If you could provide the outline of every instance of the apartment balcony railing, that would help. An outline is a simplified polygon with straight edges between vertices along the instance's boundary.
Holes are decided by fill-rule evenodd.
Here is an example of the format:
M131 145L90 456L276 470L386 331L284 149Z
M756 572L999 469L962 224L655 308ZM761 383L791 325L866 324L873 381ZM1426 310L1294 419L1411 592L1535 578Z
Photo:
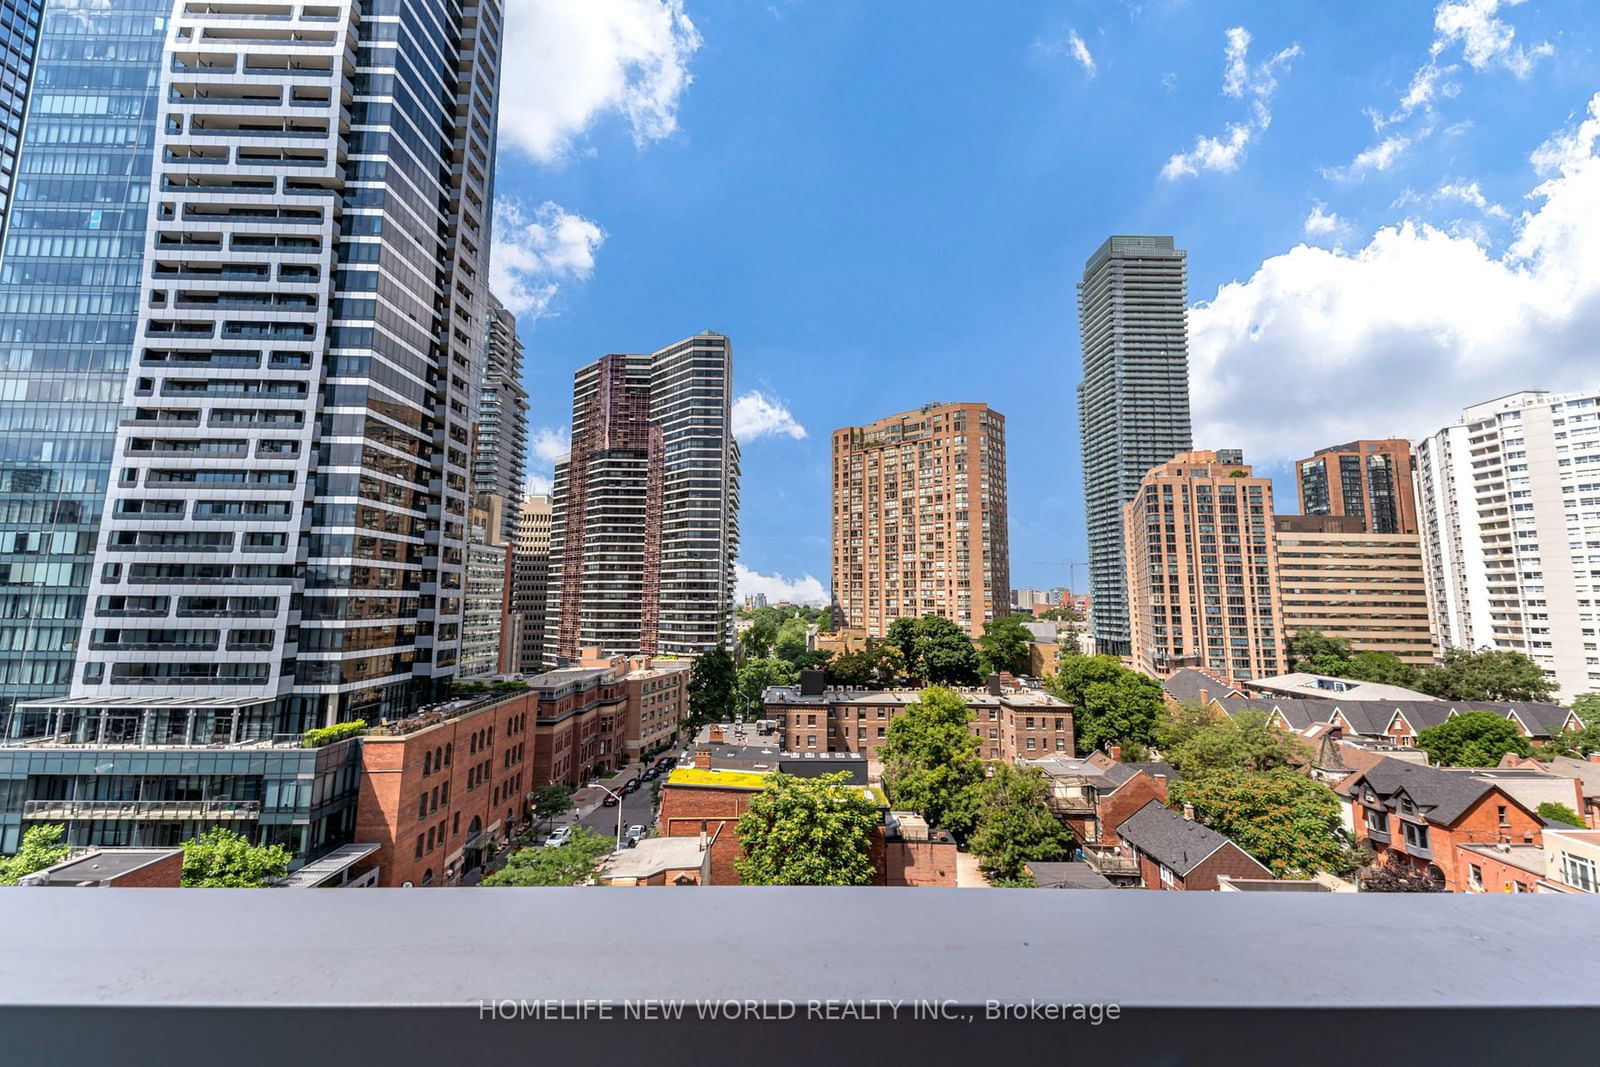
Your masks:
M84 894L27 889L0 892L8 964L0 970L0 1022L9 1063L173 1064L192 1049L225 1048L229 1064L433 1062L442 1048L459 1062L527 1061L600 1064L648 1059L652 1064L985 1063L1179 1064L1592 1063L1600 1020L1600 898L1586 894L1501 897L1041 890L751 889L712 886L645 889L643 898L611 890L442 888L343 892L151 890ZM815 929L817 914L849 915L850 922ZM1377 959L1385 980L1369 980Z
M174 821L192 820L217 821L256 820L260 815L260 802L227 800L189 801L30 800L24 802L23 819L40 821L99 820Z

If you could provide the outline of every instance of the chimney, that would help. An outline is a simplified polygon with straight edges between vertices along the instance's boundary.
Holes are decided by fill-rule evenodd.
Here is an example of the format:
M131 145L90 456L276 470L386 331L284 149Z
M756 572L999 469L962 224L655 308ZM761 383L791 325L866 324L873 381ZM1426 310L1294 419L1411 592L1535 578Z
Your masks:
M707 746L697 746L694 756L694 768L702 770L707 770L711 769L712 758L711 749ZM717 739L714 735L713 739Z
M721 725L717 724L712 724L709 730L708 737L709 741L716 743L720 743L724 741L724 731Z
M1121 746L1118 744L1109 745L1108 753L1111 759L1116 762L1121 762Z
M1198 692L1199 704L1203 707L1209 706L1210 700L1209 690L1206 688L1200 688Z
M1192 804L1187 803L1183 805L1183 816L1186 821L1194 821L1194 809Z
M1003 695L1003 689L1001 677L998 673L992 673L988 676L987 683L987 690L990 695L1000 696Z
M799 691L801 696L819 696L824 694L825 690L826 672L820 669L806 669L801 672Z
M1156 774L1153 776L1156 783L1158 795L1164 805L1167 801L1168 793L1167 791L1168 781L1166 774Z

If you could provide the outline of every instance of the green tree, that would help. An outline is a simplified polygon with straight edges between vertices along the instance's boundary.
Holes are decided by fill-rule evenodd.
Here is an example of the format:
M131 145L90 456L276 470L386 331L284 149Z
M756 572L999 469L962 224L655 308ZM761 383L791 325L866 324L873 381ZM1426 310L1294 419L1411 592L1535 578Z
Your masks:
M971 732L972 713L959 694L937 685L922 689L918 699L891 721L881 753L885 788L897 808L922 814L932 828L945 830L964 840L975 826L978 800L977 788L984 781L984 765L978 755L981 740Z
M1513 722L1490 711L1474 711L1455 716L1437 726L1422 730L1417 735L1416 744L1438 765L1452 767L1496 767L1507 752L1529 757L1533 752L1531 744L1521 735Z
M796 617L785 621L779 628L773 643L773 655L795 665L807 654L807 623L804 619Z
M1307 877L1323 871L1343 875L1354 868L1353 843L1341 826L1339 798L1325 785L1286 768L1259 773L1240 770L1219 770L1197 779L1187 778L1170 786L1174 802L1193 805L1197 821L1226 836L1280 877Z
M1045 682L1049 691L1072 706L1077 744L1080 753L1126 741L1149 744L1163 707L1161 685L1153 679L1124 668L1115 657L1073 655L1061 657L1056 674Z
M778 634L778 623L765 618L758 618L756 622L741 635L740 643L746 659L762 659L770 656Z
M572 809L572 790L563 785L550 785L539 790L535 795L534 810L540 819L553 819Z
M1308 629L1299 632L1290 643L1289 658L1292 670L1313 673L1327 673L1326 671L1313 669L1312 664L1330 664L1336 666L1349 663L1352 652L1350 642L1344 639L1328 637L1318 630Z
M1032 861L1053 861L1065 856L1073 843L1073 836L1050 810L1048 803L1050 785L1042 770L1035 766L1021 768L1002 762L994 766L991 776L979 785L978 826L969 843L970 850L980 858L980 867L988 878L1009 881L1024 877L1023 864Z
M828 684L859 688L864 687L880 689L894 686L906 674L904 657L899 648L889 642L869 639L865 647L859 651L841 654L828 663L826 668Z
M736 712L744 718L759 718L764 707L763 694L768 687L794 685L799 679L799 670L785 661L771 658L747 660L739 666L736 675Z
M1577 696L1573 699L1571 707L1581 721L1586 725L1591 726L1600 725L1600 693L1585 693Z
M735 704L736 670L732 655L720 645L697 656L692 667L688 688L688 693L691 716L698 722L716 722L725 716L732 716Z
M1574 810L1567 806L1556 802L1544 802L1539 805L1537 813L1540 817L1548 822L1558 822L1582 829L1586 828L1583 820Z
M286 876L293 855L282 845L253 845L242 835L221 827L215 827L205 833L182 843L183 854L181 884L185 887L220 888L262 888Z
M740 818L735 829L744 854L735 867L745 885L856 886L871 884L875 876L870 856L870 839L882 820L882 810L842 773L805 778L780 773L768 776L764 789L752 797L748 809Z
M1248 707L1230 717L1210 718L1189 728L1177 743L1163 749L1170 761L1188 778L1226 770L1266 771L1282 768L1297 769L1308 765L1314 755L1308 747L1288 732L1271 725L1267 712Z
M587 883L598 871L601 859L614 849L614 839L579 825L573 829L562 846L525 848L510 854L504 867L487 876L480 884L489 887L545 887L572 886Z
M1538 755L1542 758L1553 756L1566 756L1586 759L1592 754L1600 751L1600 723L1589 723L1580 730L1568 730L1544 743L1540 748Z
M1070 623L1077 623L1082 621L1080 614L1070 607L1063 605L1050 608L1036 616L1040 621L1052 621Z
M1033 634L1023 626L1023 618L1014 614L997 617L985 624L984 633L977 641L982 667L986 672L1010 672L1014 674L1026 674L1029 667L1029 645L1033 640Z
M29 828L22 836L19 849L15 855L0 859L0 887L16 886L21 878L61 862L67 857L69 846L63 842L66 827L61 824L40 824Z
M891 623L887 636L889 642L900 649L905 658L906 671L909 676L935 685L971 685L981 681L981 666L977 651L969 638L954 622L933 614L926 614L919 618L900 618Z
M1416 686L1422 691L1443 700L1462 701L1550 701L1557 687L1546 678L1536 663L1522 653L1485 648L1475 652L1457 648L1447 650L1438 664L1421 672Z
M1418 684L1418 671L1392 654L1372 651L1353 652L1349 641L1325 636L1317 629L1300 632L1290 645L1291 670L1411 688Z

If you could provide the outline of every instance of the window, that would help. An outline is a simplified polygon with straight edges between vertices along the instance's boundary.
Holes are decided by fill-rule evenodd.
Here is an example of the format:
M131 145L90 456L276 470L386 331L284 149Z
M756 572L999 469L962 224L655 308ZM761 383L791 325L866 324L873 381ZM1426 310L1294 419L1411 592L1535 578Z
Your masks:
M1369 809L1365 813L1366 826L1369 833L1388 834L1388 818L1386 813Z
M1482 872L1481 866L1477 864L1469 864L1469 884L1473 889L1481 891L1483 889Z
M1162 886L1169 887L1175 887L1175 874L1170 868L1163 864L1159 865L1159 875Z
M1500 826L1505 826L1509 825L1508 812L1508 806L1504 805L1499 805L1497 809L1498 813L1498 818Z
M428 810L428 794L425 792L419 796L419 803L418 818L426 817Z
M1568 886L1592 893L1600 891L1600 879L1597 879L1597 865L1593 859L1564 852L1561 855L1562 879Z
M423 777L430 777L432 769L432 752L425 751L424 756L423 773Z
M1409 851L1425 851L1429 850L1428 826L1407 822L1402 824L1405 843Z
M414 858L419 860L423 857L424 851L424 836L419 834L416 839L415 854Z

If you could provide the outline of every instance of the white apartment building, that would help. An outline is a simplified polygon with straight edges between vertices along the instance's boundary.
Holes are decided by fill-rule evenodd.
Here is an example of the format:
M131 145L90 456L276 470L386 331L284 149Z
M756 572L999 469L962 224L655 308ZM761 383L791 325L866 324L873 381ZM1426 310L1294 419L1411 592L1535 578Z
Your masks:
M437 680L455 675L460 642L473 415L485 329L499 28L499 5L400 0L377 8L351 0L214 4L178 0L173 7L161 71L140 315L72 691L77 707L191 701L275 709L283 730L404 711Z
M1417 492L1426 574L1436 632L1444 648L1492 648L1526 653L1558 686L1561 701L1600 688L1600 421L1600 390L1574 393L1521 392L1470 407L1460 420L1417 443Z

